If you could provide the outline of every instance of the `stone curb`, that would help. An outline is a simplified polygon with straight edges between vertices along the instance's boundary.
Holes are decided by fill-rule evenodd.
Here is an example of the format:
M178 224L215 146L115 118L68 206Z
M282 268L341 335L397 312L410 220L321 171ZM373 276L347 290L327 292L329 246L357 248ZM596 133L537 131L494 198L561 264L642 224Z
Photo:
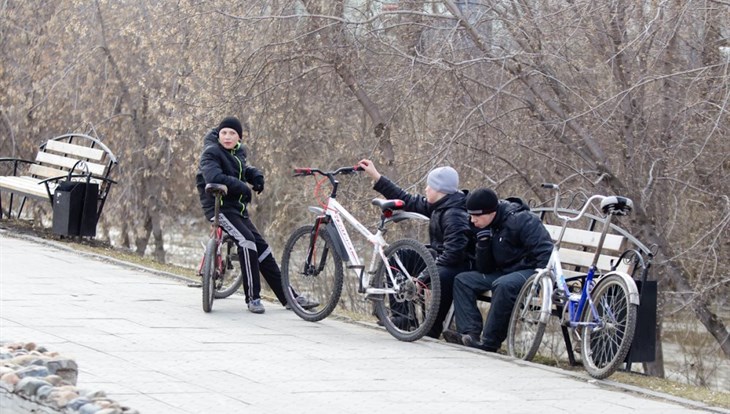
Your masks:
M34 343L9 343L0 343L0 407L4 412L27 413L106 414L140 414L136 410L123 406L107 397L106 392L99 390L85 390L77 387L78 367L75 361L62 356Z

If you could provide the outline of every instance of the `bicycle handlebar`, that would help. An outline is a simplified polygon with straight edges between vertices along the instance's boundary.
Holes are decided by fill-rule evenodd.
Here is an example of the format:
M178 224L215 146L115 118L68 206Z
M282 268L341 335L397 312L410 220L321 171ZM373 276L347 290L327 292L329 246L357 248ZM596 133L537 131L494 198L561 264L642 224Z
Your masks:
M294 175L295 177L302 176L308 176L317 174L325 176L331 178L339 174L351 174L356 172L363 171L362 167L358 166L353 167L341 167L336 170L327 172L319 169L313 168L295 168L294 170L295 174Z
M629 198L617 196L610 197L601 195L593 195L587 199L578 214L572 217L558 213L559 198L560 194L558 184L544 183L540 187L555 190L555 199L553 209L554 214L560 219L566 222L572 221L576 221L582 218L591 204L595 200L601 200L600 206L604 213L611 214L618 214L623 215L628 213L633 208L633 202Z

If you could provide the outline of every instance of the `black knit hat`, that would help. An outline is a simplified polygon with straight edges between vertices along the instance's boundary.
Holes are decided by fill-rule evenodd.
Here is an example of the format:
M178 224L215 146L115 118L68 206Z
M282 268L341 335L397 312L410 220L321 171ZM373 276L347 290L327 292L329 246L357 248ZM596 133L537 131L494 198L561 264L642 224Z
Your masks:
M469 193L466 200L466 204L467 212L472 215L478 215L491 213L497 211L498 201L498 196L492 189L482 188Z
M242 133L243 129L241 122L235 117L225 117L220 123L218 127L218 132L224 128L230 128L236 131L239 137L242 137Z

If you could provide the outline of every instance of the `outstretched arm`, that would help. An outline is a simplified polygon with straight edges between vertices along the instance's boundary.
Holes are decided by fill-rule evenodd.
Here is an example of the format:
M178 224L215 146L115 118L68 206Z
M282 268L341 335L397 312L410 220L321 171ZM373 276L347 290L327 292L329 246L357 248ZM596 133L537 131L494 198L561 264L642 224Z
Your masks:
M360 166L366 174L372 178L375 183L380 179L381 175L376 168L374 164L371 160L367 159L362 159L364 160L359 161L358 166Z

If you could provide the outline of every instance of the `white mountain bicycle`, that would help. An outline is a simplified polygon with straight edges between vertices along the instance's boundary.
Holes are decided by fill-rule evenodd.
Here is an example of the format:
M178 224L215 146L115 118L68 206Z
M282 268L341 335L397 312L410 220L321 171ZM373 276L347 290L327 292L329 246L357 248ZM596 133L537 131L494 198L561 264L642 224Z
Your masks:
M440 283L435 262L429 250L421 243L412 239L401 239L389 244L384 239L387 224L408 219L429 220L425 216L415 213L402 211L405 203L401 200L373 199L372 204L381 208L380 222L374 234L357 220L336 200L338 183L334 176L356 173L360 167L345 167L329 172L311 168L295 168L295 176L307 176L320 175L324 177L317 185L317 189L327 179L333 188L324 207L308 207L317 215L313 224L300 227L293 232L285 246L282 259L282 281L287 299L295 313L306 321L319 321L330 315L337 305L343 288L343 262L358 279L358 292L373 302L378 317L390 334L401 341L414 341L420 339L431 329L439 309ZM373 247L372 259L366 269L345 227L345 221L351 224ZM321 305L310 309L303 309L295 299L290 287Z

